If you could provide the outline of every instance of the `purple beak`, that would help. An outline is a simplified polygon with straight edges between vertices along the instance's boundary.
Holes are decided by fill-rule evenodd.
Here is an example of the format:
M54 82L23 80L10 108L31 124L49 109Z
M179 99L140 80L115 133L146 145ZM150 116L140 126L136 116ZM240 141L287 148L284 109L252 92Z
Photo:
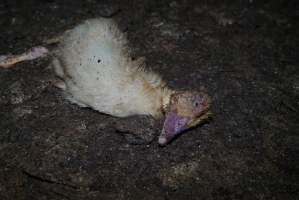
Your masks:
M175 137L180 133L185 130L189 128L188 123L190 121L191 117L187 116L180 116L176 113L174 112L170 112L166 114L166 118L164 123L161 135L159 137L158 143L161 145L165 145L168 143Z

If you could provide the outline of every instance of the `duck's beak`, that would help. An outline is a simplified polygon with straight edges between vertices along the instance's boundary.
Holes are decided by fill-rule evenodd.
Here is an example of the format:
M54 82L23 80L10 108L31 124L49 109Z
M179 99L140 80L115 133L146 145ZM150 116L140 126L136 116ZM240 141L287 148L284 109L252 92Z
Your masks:
M189 117L191 116L182 116L175 112L170 112L166 114L166 119L165 119L161 135L159 137L158 143L163 146L167 144L178 135L185 130L190 129L188 128L194 127L204 122L209 119L212 115L212 114L213 113L208 110L206 112L199 117L195 118Z
M189 128L189 122L191 121L191 117L187 116L181 116L179 115L175 112L170 112L166 114L166 119L165 119L161 135L159 137L158 143L163 146L167 144L168 143L180 133L185 130Z

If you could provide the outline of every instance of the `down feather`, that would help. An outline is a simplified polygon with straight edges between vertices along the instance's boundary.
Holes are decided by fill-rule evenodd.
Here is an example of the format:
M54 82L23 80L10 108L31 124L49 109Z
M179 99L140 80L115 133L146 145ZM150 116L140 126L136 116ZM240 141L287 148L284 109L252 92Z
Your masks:
M145 63L143 58L132 60L131 53L125 34L120 31L116 23L112 19L98 18L88 20L63 34L59 46L50 55L54 55L52 65L57 75L61 80L60 88L64 89L67 99L76 104L83 107L89 107L100 112L119 117L124 117L134 115L149 115L158 118L165 114L165 119L162 131L158 141L160 145L165 145L182 132L201 123L210 117L210 98L205 93L194 91L182 91L170 89L158 74L146 69ZM49 50L44 47L35 47L22 54L0 56L0 67L8 68L16 63L26 60L32 60L49 54Z

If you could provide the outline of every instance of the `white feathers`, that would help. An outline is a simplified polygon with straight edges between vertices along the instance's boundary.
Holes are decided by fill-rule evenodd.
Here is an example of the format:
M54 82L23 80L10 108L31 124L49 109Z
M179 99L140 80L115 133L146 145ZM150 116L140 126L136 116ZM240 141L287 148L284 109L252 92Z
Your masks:
M125 35L121 33L114 21L102 18L89 20L69 31L63 36L63 41L59 48L55 51L55 57L53 64L55 71L64 81L66 85L66 91L70 100L75 103L81 106L88 106L101 112L120 117L139 114L158 116L162 113L163 103L168 102L171 91L165 85L165 84L158 75L152 72L148 72L144 70L144 60L141 58L133 61L130 56L130 52Z

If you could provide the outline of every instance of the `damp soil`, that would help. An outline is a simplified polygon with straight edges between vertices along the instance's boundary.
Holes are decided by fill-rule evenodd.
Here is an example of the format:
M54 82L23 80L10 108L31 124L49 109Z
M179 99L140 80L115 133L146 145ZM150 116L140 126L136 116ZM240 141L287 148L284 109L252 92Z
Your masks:
M75 199L153 199L157 200L196 199L298 199L299 179L299 54L299 23L298 2L278 0L268 1L247 0L217 1L163 1L145 0L124 1L68 0L27 1L1 0L0 5L0 54L20 53L33 46L44 44L45 40L58 35L86 19L96 17L113 17L128 36L134 57L144 56L148 67L159 73L172 88L206 91L212 98L213 119L207 123L186 132L164 148L156 143L163 121L144 116L135 116L127 118L117 118L71 104L63 96L62 92L53 86L54 75L49 66L51 57L20 63L10 69L0 69L0 199Z

